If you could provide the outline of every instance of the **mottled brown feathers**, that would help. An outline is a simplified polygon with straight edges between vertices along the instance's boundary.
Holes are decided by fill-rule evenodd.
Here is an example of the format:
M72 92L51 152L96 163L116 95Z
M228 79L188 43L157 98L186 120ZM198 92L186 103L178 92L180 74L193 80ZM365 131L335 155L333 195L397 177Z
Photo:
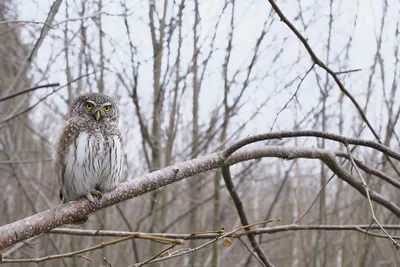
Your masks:
M54 166L58 175L62 198L64 203L85 196L90 200L92 199L91 192L98 191L102 192L112 190L122 181L123 153L122 137L118 126L119 114L119 110L118 103L112 98L103 94L93 93L89 93L76 98L70 108L70 117L61 132L57 143Z

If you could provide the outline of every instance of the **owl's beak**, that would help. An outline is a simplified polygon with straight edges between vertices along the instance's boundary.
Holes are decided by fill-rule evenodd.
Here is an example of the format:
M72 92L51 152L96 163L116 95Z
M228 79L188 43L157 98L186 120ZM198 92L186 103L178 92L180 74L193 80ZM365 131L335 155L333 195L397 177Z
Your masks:
M101 113L98 109L95 113L95 119L98 121L101 117Z

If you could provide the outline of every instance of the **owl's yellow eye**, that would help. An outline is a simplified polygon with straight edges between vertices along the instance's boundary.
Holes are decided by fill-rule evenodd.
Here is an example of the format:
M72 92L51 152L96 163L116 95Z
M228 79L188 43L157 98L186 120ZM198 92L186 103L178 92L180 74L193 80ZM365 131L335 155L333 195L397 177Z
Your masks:
M106 112L110 111L111 107L107 105L108 106L104 106L104 111Z
M91 110L93 108L93 104L89 103L86 103L85 106L88 110Z

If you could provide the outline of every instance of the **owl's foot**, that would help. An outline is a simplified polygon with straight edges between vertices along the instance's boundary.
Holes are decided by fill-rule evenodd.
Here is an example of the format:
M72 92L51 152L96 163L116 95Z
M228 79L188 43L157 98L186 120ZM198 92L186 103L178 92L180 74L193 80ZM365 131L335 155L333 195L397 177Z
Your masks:
M96 204L94 202L94 200L91 193L88 192L88 194L87 192L85 196L89 201L92 205Z
M103 195L102 194L100 191L95 190L95 191L90 192L91 195L97 197L102 198Z
M92 205L96 205L95 204L93 196L96 197L100 198L102 197L102 193L100 191L94 190L96 191L88 192L85 196L89 201Z

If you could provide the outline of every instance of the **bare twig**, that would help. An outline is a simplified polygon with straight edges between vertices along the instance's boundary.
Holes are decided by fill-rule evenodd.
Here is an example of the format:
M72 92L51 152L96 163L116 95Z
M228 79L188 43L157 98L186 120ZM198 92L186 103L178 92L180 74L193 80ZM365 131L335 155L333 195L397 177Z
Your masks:
M387 182L397 188L400 189L400 182L393 177L390 176L385 173L366 164L361 161L353 156L353 159L357 166L365 172L369 174L371 174ZM347 159L350 159L349 155L346 153L341 152L337 152L335 153L337 157L343 157Z
M281 109L279 111L276 115L272 124L270 131L272 131L275 124L279 116L287 107L294 98L297 98L297 95L300 88L303 82L308 75L314 67L315 65L315 63L312 64L312 65L300 80L300 81L294 93Z
M145 265L149 263L154 262L164 261L173 258L177 257L190 253L194 252L204 247L217 241L221 237L221 233L219 233L217 237L216 237L212 240L200 246L186 250L182 251L180 250L171 253L166 256L162 256L164 253L169 252L167 251L171 249L176 246L174 245L173 245L163 250L155 255L149 259L143 262L131 265L128 267L134 267L132 266L139 267ZM163 257L158 258L156 258L160 256L161 256Z
M382 226L376 217L371 198L370 193L370 189L364 178L361 173L351 154L351 152L348 144L345 144L346 149L350 158L350 160L358 175L360 179L361 179L366 192L366 194L370 208L372 216L372 222L375 222L393 243L395 246L397 250L400 246L392 237ZM367 232L368 230L370 228L367 228Z
M112 264L104 257L103 256L103 261L110 267L112 267Z
M243 226L249 225L249 223L241 200L234 186L230 172L229 166L223 166L222 169L222 175L224 179L227 189L230 194L235 206L240 219ZM259 258L263 263L266 266L270 267L274 266L268 259L262 250L257 241L254 234L248 234L248 238L253 248L256 252ZM246 227L245 230L250 231L250 227ZM226 159L230 156L228 155Z
M52 29L54 28L45 22L35 21L19 20L7 20L5 21L0 21L0 24L12 24L16 23L25 24L41 24L46 26Z
M11 120L15 119L15 118L28 112L34 108L50 96L59 91L70 84L80 80L81 79L88 76L92 74L93 73L89 73L89 74L84 75L75 79L69 83L58 88L53 90L52 92L39 99L36 103L25 109L20 112L10 116L2 121L0 121L0 126L10 121Z
M118 239L112 241L104 242L98 245L83 249L72 252L61 254L45 256L45 257L26 259L3 259L0 263L38 263L50 260L63 258L67 258L71 257L87 252L103 248L107 246L113 245L130 239L134 238L136 234L134 234L129 236Z
M41 237L42 236L36 236L26 241L21 242L4 251L0 251L0 259L3 258L9 257L11 254L17 251L26 245L30 246L29 245L29 242L35 241L37 239ZM1 259L0 261L1 263Z
M320 188L318 192L314 198L312 202L309 206L306 211L304 211L298 218L297 217L293 223L295 224L300 222L308 213L316 202L321 193L325 188L328 183L336 176L334 175L332 175Z
M126 15L126 13L118 14L113 14L99 10L89 15L73 18L69 18L65 20L57 22L58 23L53 24L54 29L55 28L58 27L62 24L69 22L80 21L91 19L94 19L104 14L104 15L111 16L121 17Z
M275 0L268 0L272 7L281 19L290 29L297 37L302 43L308 52L311 57L313 62L325 70L335 81L342 93L347 96L356 108L362 119L366 124L369 129L379 143L383 144L379 136L372 126L365 114L362 108L358 103L353 96L344 86L338 77L336 72L335 72L319 59L308 43L307 40L285 16L275 2ZM398 176L400 176L400 172L394 164L392 160L388 156L388 160L390 164L396 172ZM380 46L382 42L380 40L379 45ZM385 16L383 16L382 19L383 20Z
M47 35L50 29L49 24L50 26L53 24L54 18L57 13L60 6L62 2L62 0L55 0L47 16L46 21L41 31L40 35L35 44L32 48L28 56L23 63L21 68L11 84L6 92L8 92L7 93L13 89L18 89L19 86L31 63L33 59L36 55L38 50L43 42L43 41ZM16 110L20 107L18 107L14 110Z
M274 0L268 0L272 7L278 15L283 23L284 22L303 44L306 49L310 55L314 63L322 68L329 73L336 83L340 89L350 100L354 105L358 111L363 120L366 124L377 140L380 140L380 138L370 123L363 111L361 107L352 95L347 90L337 76L337 74L324 64L316 55L308 43L307 40L294 26L285 16L277 5Z
M133 230L132 226L130 222L126 216L124 210L119 206L121 205L116 205L117 210L120 215L121 215L122 219L127 227L129 231L133 231ZM136 261L139 261L139 255L135 240L133 238L132 240L132 248L134 256Z
M39 159L25 160L14 160L0 161L0 164L24 164L33 163L44 162L48 162L52 161L52 158L47 158L43 159Z
M363 69L354 69L350 70L342 71L335 72L336 75L345 74L355 72L361 71Z
M213 239L219 235L216 231L205 232L201 234L197 234L193 235L189 234L163 233L155 233L133 232L122 231L102 230L88 230L64 228L57 228L50 231L50 234L70 235L87 236L96 236L119 237L124 237L138 234L139 237L133 237L136 238L140 238L140 236L154 236L172 239L183 239L186 237L187 240L194 239ZM335 231L356 231L365 234L367 229L372 230L382 230L378 225L371 225L367 224L357 225L306 225L290 224L288 225L282 225L271 227L264 227L251 230L251 233L257 235L279 233L279 232L292 231L318 230ZM390 230L400 230L400 225L397 224L393 225L386 224L381 227ZM224 236L226 237L235 238L245 236L249 233L246 232L242 232ZM382 238L389 238L385 235L378 235L369 231L367 234L371 236ZM400 237L393 237L396 239L400 239Z
M197 247L183 250L179 250L174 252L170 252L168 251L176 246L174 244L158 253L149 259L143 262L135 264L129 266L134 266L139 267L152 262L156 262L163 261L197 251L224 238L228 236L235 236L236 233L244 229L248 229L250 226L254 226L259 224L263 224L267 222L273 222L281 220L279 219L274 219L266 221L259 222L239 227L239 228L225 234L223 229L218 231L204 232L195 232L188 235L183 238L183 240L190 239L191 237L212 234L216 235L212 240L201 245ZM163 255L168 252L167 256L163 256Z
M265 265L260 259L249 247L240 237L239 235L237 238L242 244L249 252L254 258L256 258L259 263L263 266L265 266Z
M32 91L34 91L38 89L51 87L55 87L61 85L58 83L51 83L53 84L42 85L33 87L16 92L7 96L2 97L0 98L0 102L7 100L8 100L17 96L28 93Z

